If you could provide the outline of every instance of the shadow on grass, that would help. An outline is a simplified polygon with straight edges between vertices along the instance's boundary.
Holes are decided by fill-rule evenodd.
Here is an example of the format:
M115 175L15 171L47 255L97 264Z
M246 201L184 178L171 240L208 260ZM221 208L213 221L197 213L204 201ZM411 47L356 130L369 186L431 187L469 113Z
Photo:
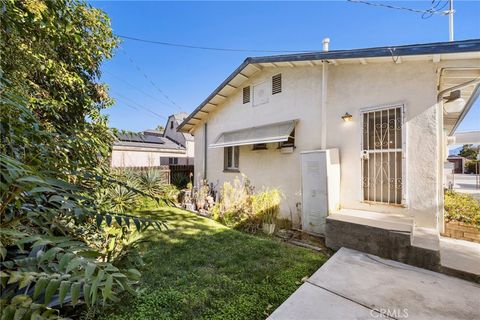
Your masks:
M312 274L327 260L326 256L306 249L288 246L278 241L246 234L230 229L211 220L177 209L156 210L147 214L169 223L169 230L162 232L148 230L144 235L149 241L143 244L140 249L145 263L141 285L142 293L136 297L126 297L130 300L117 306L103 318L112 319L191 319L195 318L214 319L263 319L299 287L301 278Z

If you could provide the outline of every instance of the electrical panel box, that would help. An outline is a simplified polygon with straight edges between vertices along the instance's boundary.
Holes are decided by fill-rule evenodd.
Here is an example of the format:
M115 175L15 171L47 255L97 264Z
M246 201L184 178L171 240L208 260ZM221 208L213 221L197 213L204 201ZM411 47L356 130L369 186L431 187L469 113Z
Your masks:
M328 149L326 150L317 150L301 152L302 195L302 228L307 231L323 235L325 234L325 230L326 218L328 214L339 210L340 202L340 165L338 149Z

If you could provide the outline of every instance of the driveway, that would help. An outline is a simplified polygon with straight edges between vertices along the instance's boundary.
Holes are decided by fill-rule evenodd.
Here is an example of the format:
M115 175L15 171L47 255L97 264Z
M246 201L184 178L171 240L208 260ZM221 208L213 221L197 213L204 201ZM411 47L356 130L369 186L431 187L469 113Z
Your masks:
M480 182L480 178L476 175L472 174L455 174L454 177L454 187L453 185L454 190L462 193L466 193L471 195L478 200L480 200L480 188L477 188L477 184L478 186Z
M480 319L479 303L480 299L480 285L441 274L349 249L342 248L319 269L268 318L272 320L297 319L307 320L312 319L430 319L435 320L446 319Z

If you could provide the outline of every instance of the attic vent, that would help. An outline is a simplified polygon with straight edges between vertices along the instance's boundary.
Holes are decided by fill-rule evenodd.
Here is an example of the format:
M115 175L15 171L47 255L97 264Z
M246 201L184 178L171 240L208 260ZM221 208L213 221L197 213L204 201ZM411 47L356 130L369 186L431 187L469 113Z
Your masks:
M272 77L272 94L276 94L282 92L282 81L281 74L277 74Z
M243 104L249 103L250 101L250 86L248 86L243 88Z

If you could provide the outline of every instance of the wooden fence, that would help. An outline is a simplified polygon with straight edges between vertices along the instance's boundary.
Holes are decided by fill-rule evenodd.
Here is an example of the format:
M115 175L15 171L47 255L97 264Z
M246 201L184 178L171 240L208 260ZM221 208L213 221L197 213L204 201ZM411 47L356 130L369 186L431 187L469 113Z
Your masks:
M189 182L193 182L194 172L194 166L192 165L169 165L170 173L170 178L171 176L170 182L180 188L185 188L188 183Z
M117 167L113 169L118 170L125 170L142 171L153 170L157 170L161 173L163 183L170 184L171 182L171 171L169 167L169 165L159 165L161 166L156 166L136 167Z

